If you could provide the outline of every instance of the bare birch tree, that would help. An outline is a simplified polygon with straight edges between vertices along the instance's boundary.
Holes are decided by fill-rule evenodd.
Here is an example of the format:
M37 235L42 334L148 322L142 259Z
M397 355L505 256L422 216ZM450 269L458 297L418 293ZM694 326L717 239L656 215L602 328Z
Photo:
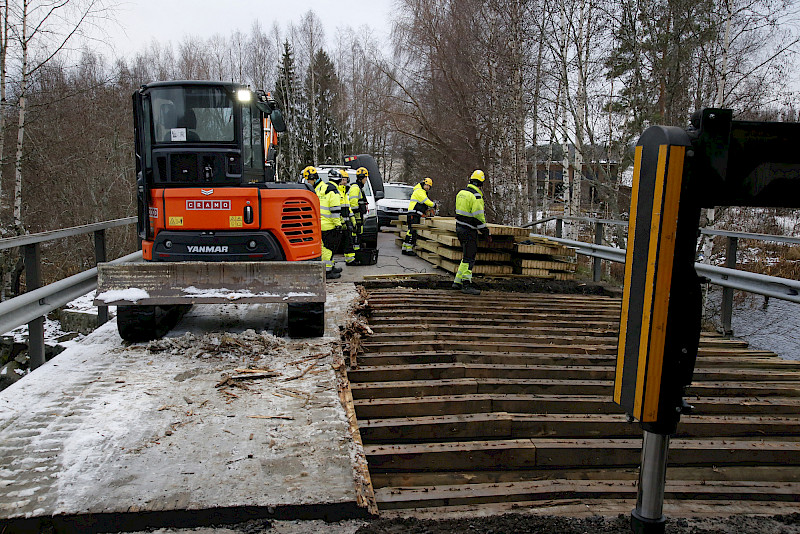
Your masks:
M13 226L19 234L25 232L22 217L22 195L23 185L22 162L24 154L25 120L28 87L32 76L45 66L57 55L67 50L69 44L93 18L105 17L106 7L102 0L20 0L15 22L12 26L15 42L20 52L20 76L18 102L18 125L15 164L15 179L13 213Z

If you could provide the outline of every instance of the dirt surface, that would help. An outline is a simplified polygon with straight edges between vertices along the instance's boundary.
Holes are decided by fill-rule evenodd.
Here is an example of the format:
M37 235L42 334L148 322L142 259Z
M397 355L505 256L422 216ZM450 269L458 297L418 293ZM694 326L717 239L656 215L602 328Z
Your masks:
M557 281L525 276L505 277L494 277L483 276L473 278L473 285L480 290L529 293L568 294L621 296L621 290L612 288L602 284L582 281ZM416 289L450 289L453 281L452 276L436 275L428 275L416 277L409 275L408 279L400 280L395 279L379 280L366 280L362 282L366 289L371 289L395 287L404 287Z
M292 534L528 534L631 534L630 516L626 515L610 518L596 516L580 518L515 514L464 519L437 520L424 520L409 518L384 519L369 521L356 520L333 523L318 521L281 521L261 520L223 527L207 527L195 529L160 529L152 532L156 534ZM718 518L667 519L666 534L791 534L800 533L800 512L789 515L768 517L756 516L730 516Z
M476 533L491 534L631 534L630 516L620 516L612 519L600 517L577 518L507 514L477 519L460 519L439 521L408 519L398 519L374 522L357 530L357 534L469 534ZM788 516L762 517L732 516L722 519L686 519L668 520L666 527L666 534L781 534L800 533L800 513Z

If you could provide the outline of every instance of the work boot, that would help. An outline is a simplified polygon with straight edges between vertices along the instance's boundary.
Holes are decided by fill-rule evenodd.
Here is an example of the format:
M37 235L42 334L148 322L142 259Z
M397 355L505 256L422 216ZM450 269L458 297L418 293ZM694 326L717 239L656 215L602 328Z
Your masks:
M451 287L451 289L457 290L461 290L463 289L463 285L460 283L458 283L454 282Z
M402 253L404 255L413 256L417 256L417 254L412 250L403 250Z
M341 272L335 272L332 270L326 272L326 279L336 279L341 278Z
M474 287L470 284L463 284L463 287L461 288L461 292L465 294L472 295L480 295L481 291Z
M344 270L343 269L334 265L334 267L332 267L331 271L328 272L336 273L340 273Z

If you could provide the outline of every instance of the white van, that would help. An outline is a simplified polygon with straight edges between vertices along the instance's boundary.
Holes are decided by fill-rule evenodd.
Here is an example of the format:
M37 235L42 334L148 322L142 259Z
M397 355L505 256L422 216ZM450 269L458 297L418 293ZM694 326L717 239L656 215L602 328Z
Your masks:
M377 218L378 230L384 226L388 226L392 220L397 220L400 215L407 214L409 204L414 187L406 184L389 182L384 184L384 198L377 201Z

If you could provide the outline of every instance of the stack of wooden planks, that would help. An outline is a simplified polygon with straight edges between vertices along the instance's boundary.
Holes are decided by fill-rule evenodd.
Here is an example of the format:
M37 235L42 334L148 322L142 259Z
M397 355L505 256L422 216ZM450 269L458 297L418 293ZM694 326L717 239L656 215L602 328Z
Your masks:
M573 249L541 237L531 237L529 229L493 224L489 224L491 238L491 244L482 237L479 237L477 258L473 273L477 275L520 275L559 280L569 280L574 278L576 266L576 253ZM451 217L430 217L424 219L417 227L418 237L416 248L417 254L428 262L452 273L456 272L462 257L461 246L455 231L456 221ZM400 247L408 229L405 216L401 216L400 220L392 222L399 230L396 244Z

